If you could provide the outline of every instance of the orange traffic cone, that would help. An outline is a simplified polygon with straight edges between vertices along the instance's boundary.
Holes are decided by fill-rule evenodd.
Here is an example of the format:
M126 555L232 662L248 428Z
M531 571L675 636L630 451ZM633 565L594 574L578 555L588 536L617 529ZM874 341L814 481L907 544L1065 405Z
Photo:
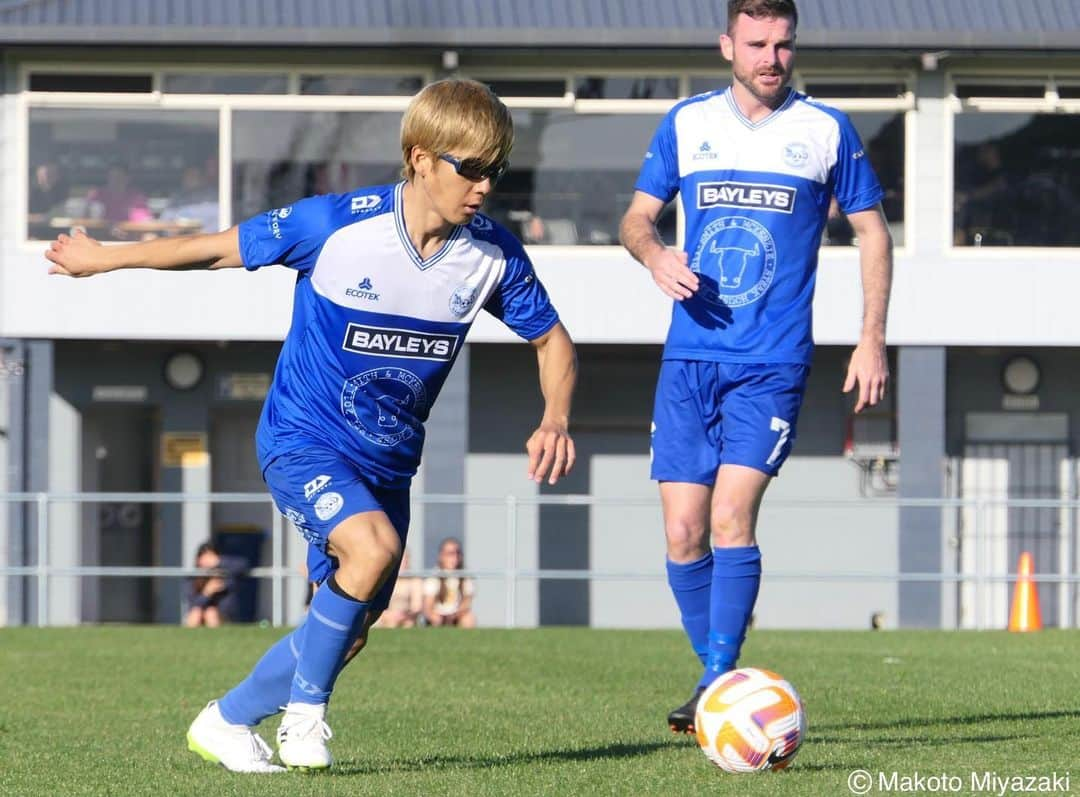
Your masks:
M1041 630L1042 625L1036 584L1032 580L1033 563L1031 552L1022 552L1018 566L1018 576L1016 582L1008 627L1008 631L1023 632Z

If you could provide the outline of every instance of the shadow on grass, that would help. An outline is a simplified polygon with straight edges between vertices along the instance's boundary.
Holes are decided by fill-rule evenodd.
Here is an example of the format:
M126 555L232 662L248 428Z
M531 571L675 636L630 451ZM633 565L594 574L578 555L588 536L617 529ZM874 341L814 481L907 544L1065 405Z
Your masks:
M860 721L845 723L829 723L811 726L814 731L851 731L874 730L893 730L905 728L929 728L944 725L971 725L992 722L1031 721L1061 719L1080 719L1080 709L1034 712L1008 712L951 717L897 718L871 722Z
M464 769L487 768L545 762L563 762L592 761L606 759L624 759L647 755L674 746L669 742L643 742L639 743L621 743L591 747L513 752L503 755L483 755L473 756L451 755L435 755L411 759L399 759L382 762L365 762L356 760L338 761L327 774L343 776L424 771L443 768Z

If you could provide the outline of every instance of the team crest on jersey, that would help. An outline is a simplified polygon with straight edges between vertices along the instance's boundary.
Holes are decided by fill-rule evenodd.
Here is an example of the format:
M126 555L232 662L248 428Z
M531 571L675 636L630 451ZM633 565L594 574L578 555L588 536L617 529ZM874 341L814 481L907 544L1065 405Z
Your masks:
M379 446L392 447L415 436L420 423L415 420L426 408L426 390L421 379L409 371L398 368L380 368L370 370L352 377L344 383L341 400L342 412L353 428L367 440Z
M452 314L459 318L466 316L474 305L479 293L479 288L465 284L455 290L450 299L449 305Z
M806 165L809 159L809 151L806 145L800 142L793 142L784 146L783 153L783 159L785 163L793 168L801 169Z
M690 265L691 269L700 275L699 295L711 303L731 307L748 305L760 299L768 290L774 278L776 265L775 243L770 233L763 225L749 218L736 216L716 219L705 227Z

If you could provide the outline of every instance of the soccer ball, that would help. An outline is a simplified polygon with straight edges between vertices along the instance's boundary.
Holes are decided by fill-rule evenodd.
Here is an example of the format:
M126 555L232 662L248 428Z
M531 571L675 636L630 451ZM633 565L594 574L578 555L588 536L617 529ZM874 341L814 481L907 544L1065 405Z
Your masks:
M783 769L791 764L803 740L806 729L805 711L800 697L792 685L774 672L753 668L744 668L728 672L712 683L701 696L697 705L695 721L696 734L700 747L712 762L727 772L744 773Z

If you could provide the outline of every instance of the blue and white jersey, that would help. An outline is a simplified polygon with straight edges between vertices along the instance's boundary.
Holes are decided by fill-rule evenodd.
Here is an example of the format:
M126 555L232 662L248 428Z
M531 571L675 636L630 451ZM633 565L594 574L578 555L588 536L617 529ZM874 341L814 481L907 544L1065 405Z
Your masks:
M437 254L422 260L404 228L401 183L306 199L247 220L239 226L240 249L246 269L281 263L298 271L291 327L283 345L257 432L258 454L263 467L282 452L318 446L331 447L369 474L375 485L407 486L419 464L424 438L423 424L479 311L484 307L524 339L533 340L550 330L559 319L518 240L488 217L477 214L468 226L457 226Z
M675 303L663 358L728 362L809 363L813 352L811 308L821 236L832 195L846 214L871 208L884 196L857 133L846 115L792 90L781 107L759 122L751 123L736 105L730 88L693 97L675 106L661 123L651 143L635 188L667 202L678 194L685 214L685 248L691 269L699 274L700 288L692 298Z

